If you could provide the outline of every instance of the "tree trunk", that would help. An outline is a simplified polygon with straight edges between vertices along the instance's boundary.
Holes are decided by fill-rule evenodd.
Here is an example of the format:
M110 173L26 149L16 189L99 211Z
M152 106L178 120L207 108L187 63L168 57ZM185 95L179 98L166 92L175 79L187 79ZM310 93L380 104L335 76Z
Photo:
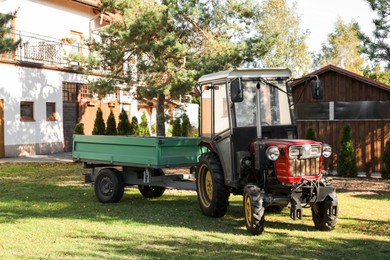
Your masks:
M156 123L156 128L157 136L165 136L165 116L164 109L165 95L161 93L157 95L157 104Z

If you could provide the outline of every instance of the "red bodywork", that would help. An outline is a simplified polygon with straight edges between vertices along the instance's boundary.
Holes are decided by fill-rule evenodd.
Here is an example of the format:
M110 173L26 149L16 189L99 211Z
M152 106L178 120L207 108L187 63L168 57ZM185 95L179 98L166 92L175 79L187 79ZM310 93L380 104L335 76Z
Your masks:
M279 148L281 152L279 158L275 161L275 165L277 177L278 180L283 183L296 183L302 181L302 176L292 176L290 172L291 166L291 161L289 157L289 147L292 146L315 145L321 145L323 150L323 143L310 140L305 140L297 139L293 140L287 139L264 139L263 141L267 148L271 146L275 146ZM306 179L312 180L317 179L320 177L322 170L322 156L320 156L318 169L314 174L309 176L307 175L303 176ZM254 153L253 143L251 146L251 152Z

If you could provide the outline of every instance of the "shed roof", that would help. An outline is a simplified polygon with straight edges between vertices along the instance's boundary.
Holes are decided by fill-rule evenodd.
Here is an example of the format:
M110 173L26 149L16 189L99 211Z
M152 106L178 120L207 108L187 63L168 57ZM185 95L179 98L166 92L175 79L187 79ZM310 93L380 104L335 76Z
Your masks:
M315 75L319 76L328 72L331 71L347 76L354 79L365 83L382 89L388 91L390 91L390 86L379 82L374 80L360 75L350 71L341 68L331 64L328 65L310 73L305 76ZM304 80L298 80L292 84L292 88L293 87L300 85Z

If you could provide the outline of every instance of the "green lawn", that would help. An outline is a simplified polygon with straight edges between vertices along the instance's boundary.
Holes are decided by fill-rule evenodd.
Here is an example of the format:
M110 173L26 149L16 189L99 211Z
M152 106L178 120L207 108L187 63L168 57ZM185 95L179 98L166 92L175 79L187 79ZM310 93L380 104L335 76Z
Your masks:
M139 193L137 189L127 189L121 202L114 204L102 204L97 201L92 187L82 184L82 167L78 164L4 164L0 165L0 258L49 258L72 259L108 258L153 259L159 258L243 259L368 259L390 259L390 193L382 195L358 196L340 193L339 198L340 212L339 221L335 230L330 232L321 232L314 229L311 219L310 209L304 210L304 220L290 221L288 209L280 213L266 215L266 229L262 235L254 237L247 233L243 219L241 196L231 196L229 209L227 215L220 219L207 218L200 213L195 193L175 191L168 191L160 199L146 200Z

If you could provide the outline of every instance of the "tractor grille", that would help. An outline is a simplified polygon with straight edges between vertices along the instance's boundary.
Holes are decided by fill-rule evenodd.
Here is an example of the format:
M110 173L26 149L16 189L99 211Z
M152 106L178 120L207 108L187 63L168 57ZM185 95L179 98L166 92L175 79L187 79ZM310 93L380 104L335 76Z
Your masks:
M319 174L320 168L320 158L312 158L308 159L291 159L290 162L290 176L293 177L316 176L315 175Z

